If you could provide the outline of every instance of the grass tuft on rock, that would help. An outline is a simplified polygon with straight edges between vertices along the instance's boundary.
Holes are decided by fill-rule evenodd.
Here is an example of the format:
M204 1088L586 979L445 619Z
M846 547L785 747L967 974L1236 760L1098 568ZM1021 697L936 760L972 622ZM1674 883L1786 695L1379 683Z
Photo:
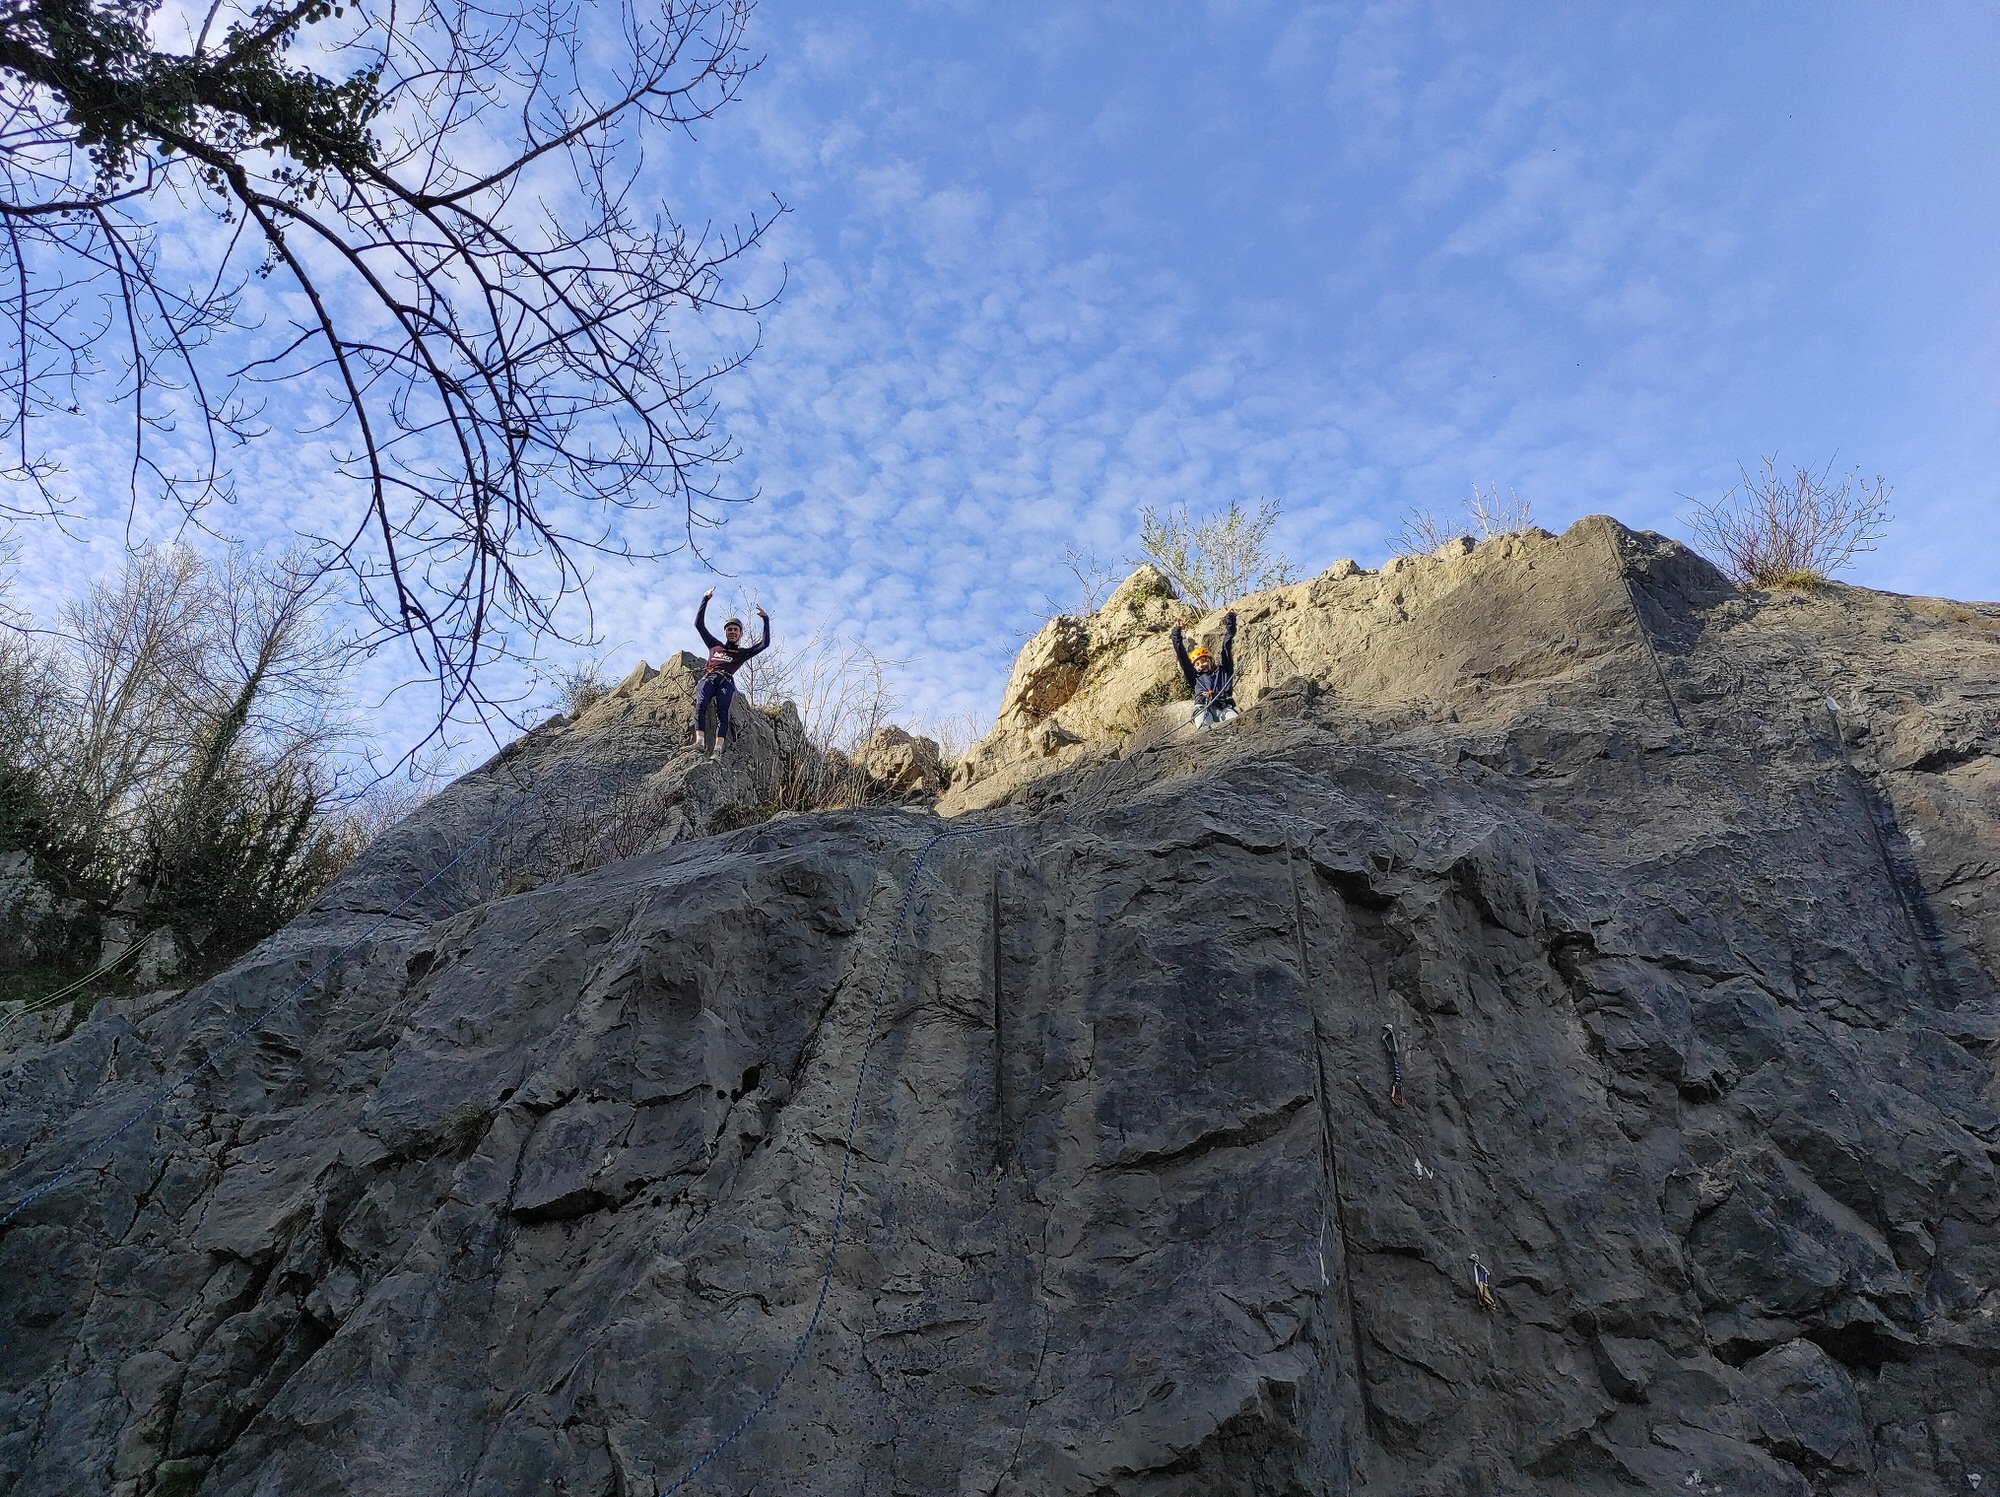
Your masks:
M470 1153L483 1140L490 1128L494 1115L493 1108L479 1104L466 1104L453 1115L445 1128L445 1142L451 1151L462 1156Z

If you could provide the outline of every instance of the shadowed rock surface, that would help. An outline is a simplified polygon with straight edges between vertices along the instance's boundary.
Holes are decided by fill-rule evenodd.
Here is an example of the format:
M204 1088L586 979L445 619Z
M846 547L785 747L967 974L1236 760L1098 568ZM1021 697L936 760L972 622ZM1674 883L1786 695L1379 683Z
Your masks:
M574 724L538 731L385 838L313 913L201 988L16 1026L0 1059L3 1211L408 897L475 836L500 830L81 1174L19 1215L0 1241L0 1487L11 1493L649 1493L668 1488L779 1385L820 1299L858 1076L862 1107L823 1314L778 1396L682 1490L772 1493L1958 1494L2000 1479L2000 903L2000 610L1832 587L1813 595L1740 595L1681 547L1597 520L1367 573L1349 566L1242 604L1240 723L1190 738L1162 632L1179 605L1141 573L1094 618L1057 621L1025 651L994 734L959 767L946 823L905 808L819 813L699 836L754 795L752 763L696 766L678 747L680 684L639 681ZM600 847L588 872L562 876L562 830L658 779L654 850ZM889 961L904 882L936 831L983 824L931 848ZM1400 1037L1408 1106L1391 1105L1385 1024ZM1481 1309L1469 1266L1487 1265L1498 1307Z

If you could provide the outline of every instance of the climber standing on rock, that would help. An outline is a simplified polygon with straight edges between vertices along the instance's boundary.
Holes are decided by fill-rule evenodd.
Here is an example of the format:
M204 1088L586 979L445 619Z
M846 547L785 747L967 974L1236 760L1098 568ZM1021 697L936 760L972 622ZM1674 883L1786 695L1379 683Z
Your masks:
M695 627L708 648L705 673L696 690L692 730L692 741L700 742L706 734L705 724L710 704L714 704L716 724L711 755L718 757L724 753L729 733L730 709L736 692L735 671L770 645L770 615L760 606L754 609L762 622L762 639L753 646L742 645L744 627L741 619L729 618L723 626L724 639L718 640L709 632L705 620L706 606L713 596L713 587L704 592L695 617Z
M1191 721L1196 728L1203 729L1234 720L1239 714L1233 699L1234 672L1233 645L1236 629L1236 615L1232 609L1224 613L1224 636L1219 659L1204 645L1198 644L1191 653L1185 648L1181 625L1173 625L1170 636L1175 655L1184 678L1193 695L1194 705Z

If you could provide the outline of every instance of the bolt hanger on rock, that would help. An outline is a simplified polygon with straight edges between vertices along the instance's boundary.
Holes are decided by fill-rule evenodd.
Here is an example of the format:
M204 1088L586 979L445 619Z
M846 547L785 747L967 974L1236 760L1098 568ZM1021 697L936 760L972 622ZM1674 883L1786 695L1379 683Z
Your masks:
M1403 1091L1403 1076L1400 1043L1393 1024L1385 1024L1383 1031L1383 1041L1388 1051L1391 1076L1389 1098L1393 1105L1400 1108L1406 1106L1406 1098Z

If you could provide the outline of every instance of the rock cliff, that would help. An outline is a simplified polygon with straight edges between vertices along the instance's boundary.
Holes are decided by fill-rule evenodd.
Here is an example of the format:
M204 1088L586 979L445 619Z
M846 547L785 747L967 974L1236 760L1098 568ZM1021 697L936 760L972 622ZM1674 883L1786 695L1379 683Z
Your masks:
M904 806L778 817L735 829L761 760L698 764L678 746L683 678L636 679L581 719L535 732L381 841L315 911L210 983L20 1024L0 1044L0 1212L81 1157L84 1166L15 1215L0 1238L0 1487L11 1493L528 1493L1959 1494L2000 1482L2000 900L2000 610L1862 591L1744 596L1675 544L1596 520L1364 572L1350 564L1241 605L1239 723L1191 737L1161 629L1183 611L1143 572L1092 618L1056 620L1024 650L993 735L958 766L940 819ZM751 728L780 759L785 718Z

